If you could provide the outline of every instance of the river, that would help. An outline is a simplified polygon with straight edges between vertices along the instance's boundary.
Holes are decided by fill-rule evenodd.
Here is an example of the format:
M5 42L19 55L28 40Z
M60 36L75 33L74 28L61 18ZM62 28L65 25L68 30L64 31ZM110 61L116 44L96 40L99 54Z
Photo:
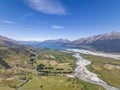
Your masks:
M86 66L92 63L91 62L91 61L86 60L79 55L81 54L76 52L76 54L74 56L77 58L75 72L75 76L84 81L89 82L95 84L97 84L104 87L106 90L120 90L120 89L117 88L109 85L105 82L99 78L98 78L96 74L91 72L87 70Z

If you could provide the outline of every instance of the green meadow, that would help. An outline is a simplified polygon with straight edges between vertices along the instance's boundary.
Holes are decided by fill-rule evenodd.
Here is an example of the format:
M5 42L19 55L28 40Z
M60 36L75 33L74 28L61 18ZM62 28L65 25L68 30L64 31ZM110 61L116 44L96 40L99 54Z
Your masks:
M1 53L0 52L1 56L3 53L6 54L0 57L2 58L1 63L2 63L0 66L0 90L106 90L102 87L97 85L82 81L77 78L72 78L67 76L67 74L72 75L74 71L76 58L72 57L73 53L65 53L57 50L43 49L36 49L28 47L23 47L25 48L10 48L0 49ZM7 69L8 65L10 68Z
M92 64L87 66L88 70L97 74L98 76L99 77L106 82L111 85L116 87L120 88L120 60L116 60L111 58L102 57L98 56L94 56L90 55L81 54L83 57L84 58L88 60L92 61Z
M82 81L76 78L72 79L69 78L65 76L49 76L37 77L35 76L34 78L27 83L22 87L17 90L105 90L105 89L97 85L92 84L85 82Z

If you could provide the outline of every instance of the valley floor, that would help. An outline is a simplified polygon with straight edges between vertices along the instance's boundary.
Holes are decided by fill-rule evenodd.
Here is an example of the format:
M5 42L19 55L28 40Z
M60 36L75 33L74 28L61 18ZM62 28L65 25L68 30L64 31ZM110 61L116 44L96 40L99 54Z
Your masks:
M120 66L120 61L109 58L94 56L93 56L89 54L87 55L77 51L77 52L73 50L72 52L67 51L63 52L54 50L44 49L36 53L31 52L28 55L28 51L23 53L26 53L27 55L16 54L11 53L11 59L10 56L8 57L2 59L11 66L13 66L9 69L4 69L2 65L0 71L0 90L106 90L120 90L120 81L119 74L120 76L119 70L120 72L119 64Z
M34 54L32 49L32 51L28 49L27 50L25 53L25 56L22 52L24 51L26 50L26 48L22 51L19 48L18 51L20 50L21 52L21 53L17 54L16 53L16 48L14 48L15 53L13 52L12 51L10 55L8 52L9 57L2 57L3 59L10 67L9 69L4 69L4 66L1 65L0 72L0 90L105 90L103 87L98 85L92 84L88 82L83 81L73 76L74 69L75 65L76 58L72 56L74 54L72 53L65 53L60 51L44 49L36 53L35 51ZM7 49L0 51L3 52L7 54L6 52L12 50ZM1 54L2 56L2 53Z
M93 55L98 56L111 58L120 60L120 55L118 54L113 53L115 54L111 53L107 54L109 53L96 52L86 50L82 49L68 49L68 51L72 51L82 53L82 54Z
M90 64L91 64L91 62L82 58L80 55L80 53L76 53L78 54L74 55L77 59L76 65L77 65L76 69L75 70L75 76L76 76L82 80L92 83L97 84L102 86L107 90L120 90L120 89L113 87L109 85L105 82L99 78L97 76L95 73L91 73L91 72L87 70L86 66Z

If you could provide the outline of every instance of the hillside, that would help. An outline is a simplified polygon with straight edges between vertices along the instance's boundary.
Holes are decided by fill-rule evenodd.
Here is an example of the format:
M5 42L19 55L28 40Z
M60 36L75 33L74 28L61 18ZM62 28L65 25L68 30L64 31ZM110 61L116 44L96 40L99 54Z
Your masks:
M40 41L42 42L38 41L20 41L21 44L25 45L29 45L34 47L43 48L57 49L63 49L68 47L62 45L66 44L65 45L70 43L71 41L67 39L57 39L55 40L50 40Z
M120 44L120 32L110 32L112 33L108 33L94 36L85 38L81 38L77 40L73 41L69 44L67 45L70 47L74 47L87 49L100 51L109 52L115 52L120 53L120 46L119 48Z
M18 42L12 39L10 39L6 37L0 35L0 47L4 47L17 46L18 44L16 43Z
M72 56L74 54L70 53L65 53L57 50L43 49L32 47L24 45L18 45L14 40L6 38L1 36L0 39L1 40L0 47L0 90L17 90L15 89L24 90L31 89L36 90L40 89L45 90L49 90L47 89L54 90L68 90L66 89L73 90L78 90L76 89L85 90L94 90L99 88L101 90L105 90L103 87L82 81L76 78L70 79L72 78L66 75L73 74L74 70L75 62L76 59Z
M39 47L56 48L54 49L58 48L56 49L62 49L59 47L68 48L81 48L91 50L101 51L105 52L109 52L113 53L112 52L116 53L120 53L120 46L119 48L120 44L120 32L110 32L112 33L107 33L98 35L85 38L81 38L77 40L72 41L65 39L52 40L48 40L41 42L31 42L30 44L30 42L26 44L29 45Z

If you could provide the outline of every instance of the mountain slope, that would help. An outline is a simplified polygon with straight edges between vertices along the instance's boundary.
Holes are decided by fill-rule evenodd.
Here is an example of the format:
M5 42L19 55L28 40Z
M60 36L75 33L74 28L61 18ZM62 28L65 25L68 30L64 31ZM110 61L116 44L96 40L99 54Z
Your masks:
M52 45L59 46L63 44L67 44L71 42L70 40L64 39L59 39L55 40L47 40L39 43L39 44L46 45Z
M77 40L72 41L65 39L52 40L48 40L41 42L34 42L36 43L31 42L31 44L29 41L29 45L40 47L45 47L49 48L58 46L70 48L81 48L90 50L94 50L108 52L113 52L120 53L120 32L112 32L110 33L109 33L98 35L85 38L81 38Z
M81 38L77 40L72 41L65 39L49 40L48 40L41 42L34 41L33 43L33 41L25 42L21 42L19 43L32 46L39 47L43 47L56 49L73 48L81 48L90 50L94 50L108 52L113 52L120 53L120 32L110 32L112 33L107 33L98 35L85 38Z
M54 40L46 40L41 42L35 41L31 41L23 42L23 41L19 43L26 45L34 46L35 47L46 48L59 49L63 49L66 47L62 46L68 44L72 41L65 39L58 39Z
M0 35L0 47L5 47L16 46L17 45L17 41L10 39L6 37Z
M120 44L120 32L110 32L112 33L108 33L99 35L86 38L81 38L77 40L73 41L66 46L72 47L83 48L87 49L91 49L99 51L111 52L115 52L120 53L120 46L119 48Z

